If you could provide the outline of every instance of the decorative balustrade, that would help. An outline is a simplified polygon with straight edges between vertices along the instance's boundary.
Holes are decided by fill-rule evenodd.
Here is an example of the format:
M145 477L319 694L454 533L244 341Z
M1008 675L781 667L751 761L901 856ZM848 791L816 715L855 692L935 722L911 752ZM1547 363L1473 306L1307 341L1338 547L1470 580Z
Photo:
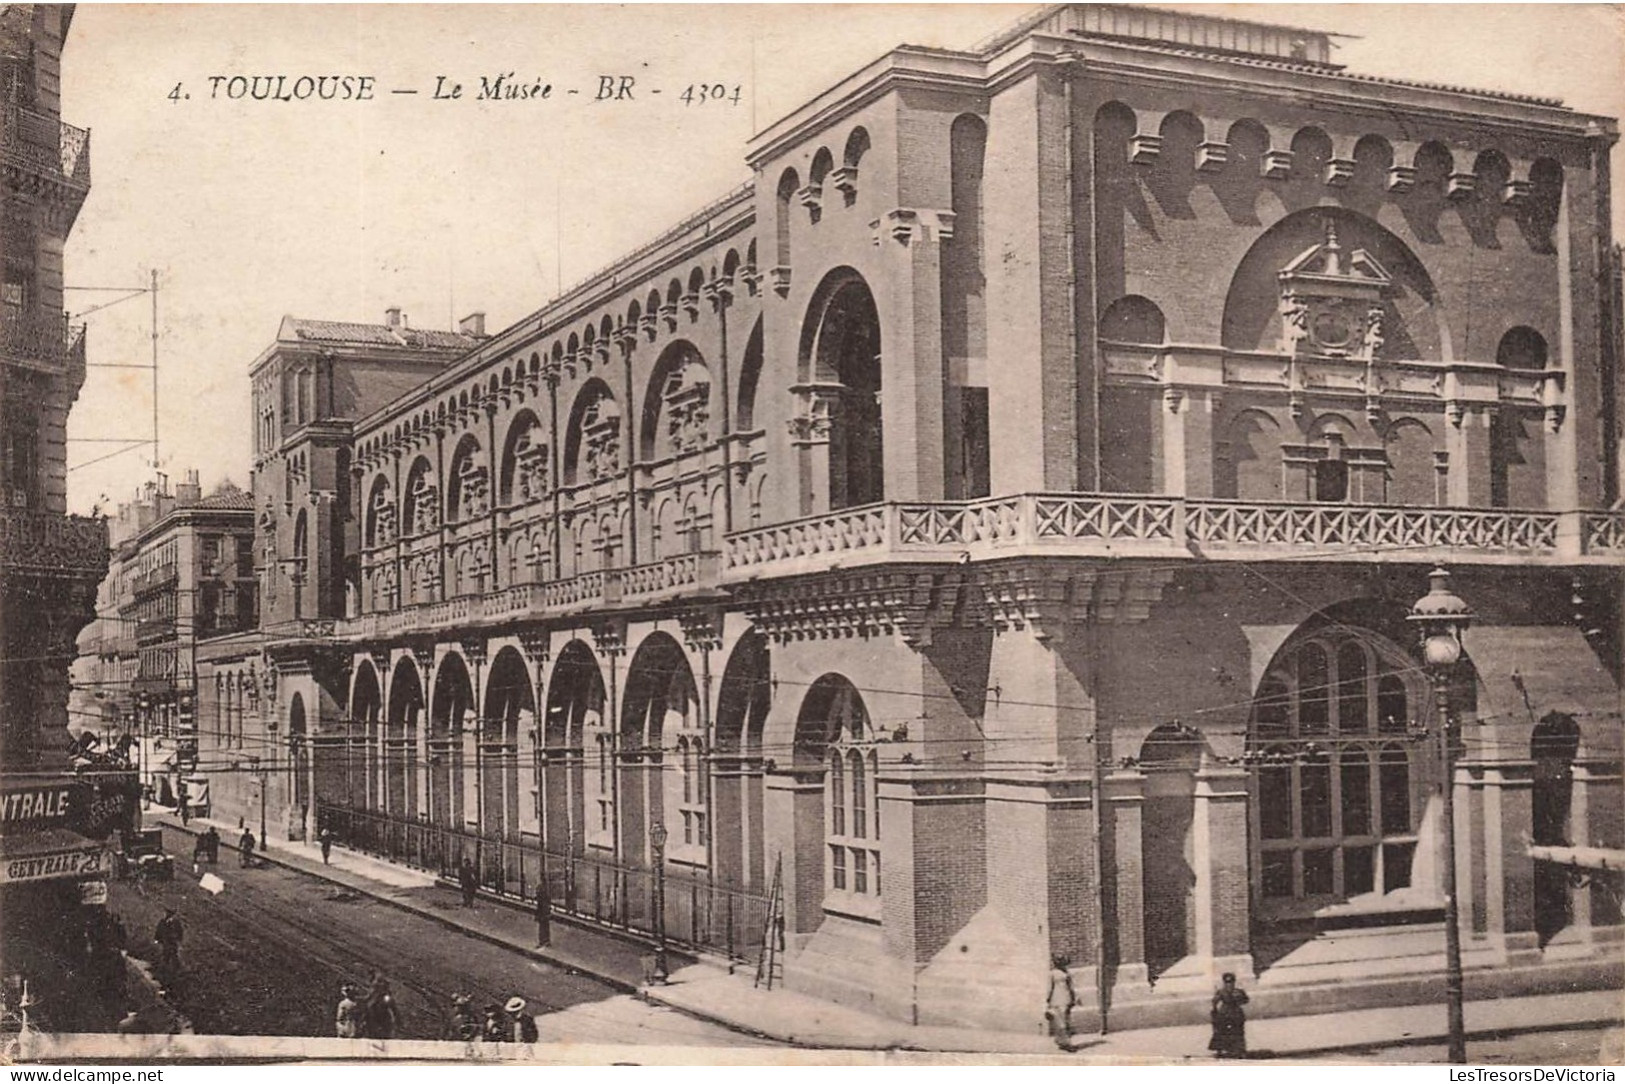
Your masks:
M1242 501L1108 494L1027 494L973 501L873 505L737 533L727 538L725 581L815 571L847 561L973 559L1022 554L1161 556L1231 560L1285 556L1406 561L1503 562L1509 559L1590 560L1625 553L1625 511L1566 514L1559 512Z
M1610 511L1603 511L1582 513L1584 546L1587 553L1600 555L1609 554L1625 557L1625 509Z
M0 508L0 570L23 569L99 579L105 575L109 560L108 535L105 521L98 518L65 515L30 509Z
M731 534L723 552L687 553L639 566L589 572L547 583L514 585L490 595L472 595L338 621L335 635L360 639L644 605L766 576L809 574L843 565L992 559L1015 556L1145 557L1219 561L1305 558L1415 562L1560 564L1614 562L1625 556L1625 511L1560 512L1219 500L1130 494L1026 494L973 501L892 503L866 506Z
M623 602L647 600L682 591L716 588L720 568L720 553L708 552L682 554L656 562L614 572L621 584L621 598Z

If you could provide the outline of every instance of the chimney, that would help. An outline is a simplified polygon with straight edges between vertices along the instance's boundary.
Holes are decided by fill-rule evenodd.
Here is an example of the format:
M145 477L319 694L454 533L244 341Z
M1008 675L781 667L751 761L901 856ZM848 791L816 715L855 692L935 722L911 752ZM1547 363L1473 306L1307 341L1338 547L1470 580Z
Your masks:
M186 480L176 485L175 494L177 503L183 505L194 503L201 499L202 495L198 472L194 470L188 470L186 474Z
M474 337L486 337L485 312L476 312L463 317L459 322L458 329L464 335Z
M402 311L399 306L386 308L386 326L393 329L401 327L403 323L402 315Z

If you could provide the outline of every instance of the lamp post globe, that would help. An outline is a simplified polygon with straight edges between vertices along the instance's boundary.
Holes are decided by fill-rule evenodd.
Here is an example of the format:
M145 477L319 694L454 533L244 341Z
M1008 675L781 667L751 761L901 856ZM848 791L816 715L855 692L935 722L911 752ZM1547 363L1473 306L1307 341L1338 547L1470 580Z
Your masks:
M1418 629L1424 666L1433 682L1436 703L1437 733L1442 776L1441 801L1443 844L1443 889L1445 898L1446 996L1448 1036L1448 1061L1454 1064L1466 1064L1466 1055L1455 836L1454 790L1456 734L1450 695L1452 679L1463 655L1462 634L1475 617L1469 605L1450 589L1450 574L1438 567L1430 575L1430 590L1412 608L1407 618Z

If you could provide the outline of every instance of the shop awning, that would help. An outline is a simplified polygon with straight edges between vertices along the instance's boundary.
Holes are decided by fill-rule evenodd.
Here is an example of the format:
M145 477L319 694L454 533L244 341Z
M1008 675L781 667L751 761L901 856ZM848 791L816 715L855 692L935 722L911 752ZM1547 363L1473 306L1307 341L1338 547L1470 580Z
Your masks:
M0 884L67 878L76 879L106 875L110 864L108 852L102 844L65 828L53 828L0 838Z

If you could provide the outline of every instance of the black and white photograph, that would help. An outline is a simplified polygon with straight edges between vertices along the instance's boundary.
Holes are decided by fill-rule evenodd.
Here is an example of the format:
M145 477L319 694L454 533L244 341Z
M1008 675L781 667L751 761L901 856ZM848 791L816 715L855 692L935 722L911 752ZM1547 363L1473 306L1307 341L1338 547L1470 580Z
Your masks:
M0 1063L138 1065L1163 1066L1222 1073L1246 1064L1595 1067L1625 1062L1625 431L1625 202L1611 198L1625 94L1625 7L1601 4L39 4L0 6Z

